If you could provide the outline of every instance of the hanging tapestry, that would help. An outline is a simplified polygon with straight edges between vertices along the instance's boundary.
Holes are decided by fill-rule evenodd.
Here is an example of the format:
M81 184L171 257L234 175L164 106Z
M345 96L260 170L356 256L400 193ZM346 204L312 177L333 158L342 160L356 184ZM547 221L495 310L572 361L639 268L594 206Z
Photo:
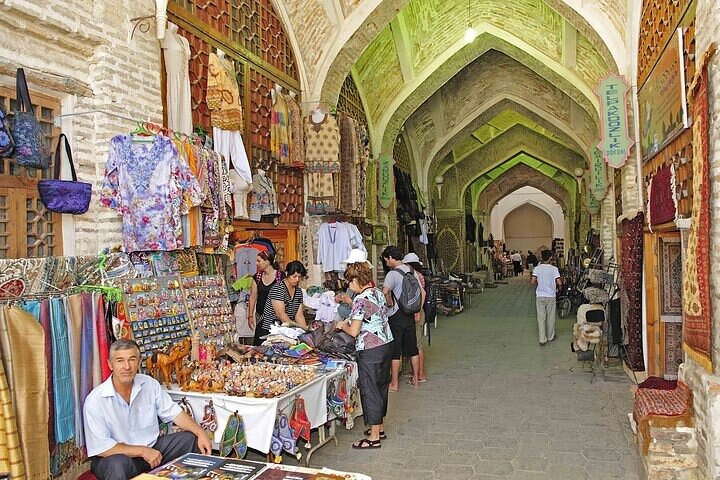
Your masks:
M650 191L648 199L648 220L651 225L658 225L674 221L676 216L676 206L672 184L672 179L673 173L670 166L666 166L659 170L652 178L650 182Z
M682 255L680 242L675 242L661 241L661 290L662 294L661 305L661 311L663 315L682 315Z
M678 377L678 367L683 362L682 349L682 323L669 322L664 324L665 341L664 356L664 378L667 380L676 380Z
M714 47L703 55L702 62L691 88L693 103L693 199L691 216L693 220L688 236L687 254L685 260L683 302L684 323L683 332L684 349L689 356L712 372L711 350L712 346L711 310L709 284L710 268L710 219L709 202L710 198L709 157L709 125L708 60L714 53Z
M641 211L633 220L625 220L623 224L621 269L620 274L621 313L623 333L623 342L627 347L627 364L634 371L644 371L642 328L642 282L643 260L643 234L644 216Z

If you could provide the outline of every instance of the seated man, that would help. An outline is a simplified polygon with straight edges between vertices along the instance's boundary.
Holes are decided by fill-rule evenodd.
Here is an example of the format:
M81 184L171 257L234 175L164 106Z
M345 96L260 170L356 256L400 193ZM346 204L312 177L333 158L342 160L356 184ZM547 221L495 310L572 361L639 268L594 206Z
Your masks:
M109 350L109 363L112 375L88 395L84 405L84 424L88 458L92 457L91 470L99 480L126 480L190 452L211 453L211 443L203 429L185 412L171 398L152 377L137 373L140 363L140 353L137 343L129 340L119 340L112 343ZM171 421L184 431L159 437L158 417L165 422Z

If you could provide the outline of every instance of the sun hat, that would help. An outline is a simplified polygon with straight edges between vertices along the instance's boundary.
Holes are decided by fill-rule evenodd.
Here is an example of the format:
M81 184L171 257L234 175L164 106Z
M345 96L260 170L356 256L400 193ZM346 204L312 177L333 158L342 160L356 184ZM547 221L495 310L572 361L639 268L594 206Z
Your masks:
M357 263L361 263L365 262L373 269L373 265L367 260L367 253L359 249L352 249L350 252L349 257L341 263L348 264Z
M406 264L411 263L417 263L422 266L422 263L417 255L417 254L410 252L412 253L408 253L403 259L402 262Z

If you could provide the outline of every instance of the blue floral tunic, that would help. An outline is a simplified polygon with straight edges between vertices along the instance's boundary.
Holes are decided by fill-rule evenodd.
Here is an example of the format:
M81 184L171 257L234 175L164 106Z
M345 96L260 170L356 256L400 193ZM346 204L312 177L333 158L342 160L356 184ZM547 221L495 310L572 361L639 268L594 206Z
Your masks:
M172 140L159 134L151 144L135 143L130 135L118 135L112 138L102 186L100 202L104 206L118 210L123 220L123 239L125 252L156 250L166 251L183 248L181 215L188 213L190 208L199 205L204 198L200 185L187 164L179 154Z

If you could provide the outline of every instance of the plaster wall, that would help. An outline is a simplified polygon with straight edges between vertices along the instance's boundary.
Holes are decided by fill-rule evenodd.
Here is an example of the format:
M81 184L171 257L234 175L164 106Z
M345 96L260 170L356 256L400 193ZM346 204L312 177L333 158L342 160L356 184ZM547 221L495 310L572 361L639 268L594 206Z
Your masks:
M30 88L50 94L61 100L63 114L100 109L137 120L162 122L162 105L160 83L160 52L154 26L146 33L139 31L130 39L132 17L155 14L155 2L151 0L110 0L91 2L80 0L0 0L0 73L0 84L14 86L14 68L25 67ZM62 129L70 139L79 181L93 183L93 197L88 213L77 216L65 215L63 219L63 251L65 255L96 254L102 247L122 243L120 216L115 211L100 207L98 202L99 186L103 176L109 141L114 135L130 131L135 123L101 114L63 118Z
M492 209L490 213L490 229L495 240L505 239L504 225L504 221L507 215L514 210L524 204L529 203L539 208L549 215L552 220L552 232L553 238L565 238L565 220L562 207L551 197L539 190L533 187L523 187L500 200Z

